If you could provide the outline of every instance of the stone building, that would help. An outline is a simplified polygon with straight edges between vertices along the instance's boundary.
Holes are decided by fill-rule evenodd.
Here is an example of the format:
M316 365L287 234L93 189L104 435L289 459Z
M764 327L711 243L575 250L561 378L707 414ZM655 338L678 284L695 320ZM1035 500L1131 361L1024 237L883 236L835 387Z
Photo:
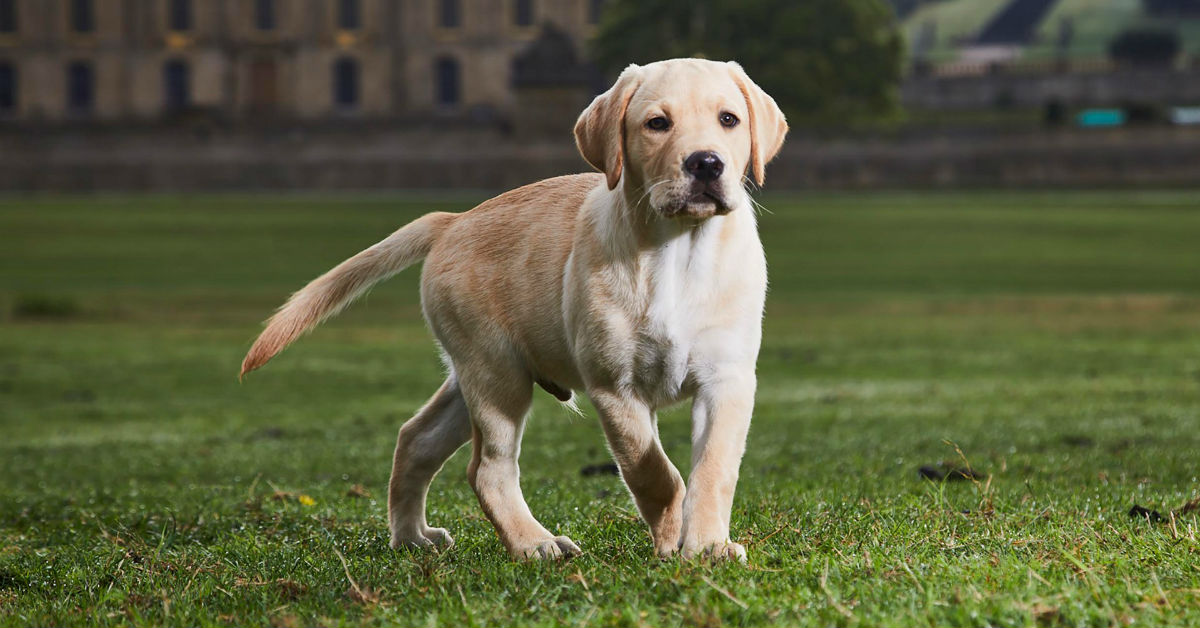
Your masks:
M225 119L301 119L464 117L486 119L510 113L519 96L514 89L514 60L548 29L581 49L599 19L604 0L0 0L0 120L42 122L159 120L176 115L208 115Z

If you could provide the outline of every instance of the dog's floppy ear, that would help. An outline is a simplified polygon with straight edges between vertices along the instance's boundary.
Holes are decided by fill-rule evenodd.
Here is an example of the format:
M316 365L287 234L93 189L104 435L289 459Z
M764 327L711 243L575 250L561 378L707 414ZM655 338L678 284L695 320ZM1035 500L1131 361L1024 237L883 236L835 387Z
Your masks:
M630 101L641 81L640 67L632 63L623 71L610 89L596 97L580 116L574 128L574 133L579 151L589 164L606 174L608 189L614 189L620 180L624 161L625 139L625 116Z
M750 170L756 184L761 186L765 179L765 165L774 158L781 147L788 129L784 114L773 99L751 80L739 64L730 60L729 64L733 76L746 102L749 114L749 127L751 138Z

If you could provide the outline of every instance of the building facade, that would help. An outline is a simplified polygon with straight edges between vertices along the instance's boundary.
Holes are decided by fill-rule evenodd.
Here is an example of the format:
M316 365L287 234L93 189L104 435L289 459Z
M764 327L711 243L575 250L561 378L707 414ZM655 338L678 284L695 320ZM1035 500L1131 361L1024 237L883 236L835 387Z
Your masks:
M0 120L41 122L158 120L177 115L209 114L233 119L264 118L307 120L350 118L416 118L429 115L486 117L510 112L517 99L513 87L513 62L547 27L566 34L580 50L598 22L604 0L0 0Z

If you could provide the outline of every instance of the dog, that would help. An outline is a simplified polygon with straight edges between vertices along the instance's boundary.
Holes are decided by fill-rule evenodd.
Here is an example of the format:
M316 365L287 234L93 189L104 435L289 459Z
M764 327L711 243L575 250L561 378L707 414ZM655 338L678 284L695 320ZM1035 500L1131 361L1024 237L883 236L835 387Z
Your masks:
M601 172L551 178L500 195L464 213L427 213L298 290L271 318L242 363L242 376L261 366L298 337L338 311L376 283L424 259L420 291L424 315L443 352L449 375L436 393L399 431L389 486L388 509L392 548L452 546L449 531L428 525L425 513L428 487L447 459L468 440L473 444L467 477L484 511L513 559L561 559L582 553L575 541L548 531L532 515L519 486L518 453L535 383L565 403L583 391L595 406L614 459L650 533L657 555L747 561L744 547L730 539L730 513L753 408L767 274L748 185L763 185L766 164L779 152L788 128L780 107L734 62L675 59L629 67L583 111L573 129L578 149L587 162ZM692 460L688 484L665 454L658 436L656 410L692 398Z

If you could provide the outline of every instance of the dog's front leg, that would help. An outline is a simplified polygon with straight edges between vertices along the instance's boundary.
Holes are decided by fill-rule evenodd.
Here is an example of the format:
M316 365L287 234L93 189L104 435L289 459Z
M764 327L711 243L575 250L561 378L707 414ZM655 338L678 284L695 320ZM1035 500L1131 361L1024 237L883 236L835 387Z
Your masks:
M693 406L692 467L683 506L682 555L688 559L699 556L746 561L745 549L739 544L732 542L729 535L730 515L753 407L756 379L751 368L726 372L702 385L695 395Z
M637 400L612 392L592 390L589 395L600 415L604 430L621 474L650 530L657 553L661 558L675 553L679 547L682 519L681 508L684 495L684 484L680 474L663 450L658 435L656 417L647 405Z

